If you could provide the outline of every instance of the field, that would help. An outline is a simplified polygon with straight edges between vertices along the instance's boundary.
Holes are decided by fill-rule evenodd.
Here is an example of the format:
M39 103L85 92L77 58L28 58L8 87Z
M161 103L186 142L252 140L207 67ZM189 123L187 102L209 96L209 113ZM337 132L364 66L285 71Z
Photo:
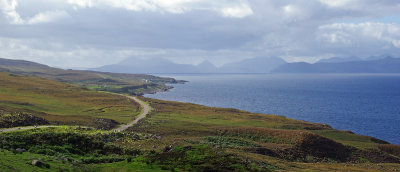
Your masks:
M0 109L7 112L28 112L53 122L58 123L81 124L91 123L96 118L105 118L114 120L120 123L127 123L139 113L139 106L134 102L125 97L96 91L65 83L34 77L0 72Z

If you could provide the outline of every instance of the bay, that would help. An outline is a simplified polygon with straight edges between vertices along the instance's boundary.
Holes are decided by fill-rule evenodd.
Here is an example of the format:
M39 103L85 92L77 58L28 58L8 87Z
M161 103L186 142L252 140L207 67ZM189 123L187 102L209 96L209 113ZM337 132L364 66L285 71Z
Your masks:
M187 84L176 84L172 90L155 94L145 95L147 97L165 100L193 103L215 107L220 107L235 108L252 112L259 113L281 115L295 119L327 124L336 129L346 130L350 130L358 134L371 136L388 141L394 144L400 144L400 75L396 74L198 74L184 75L161 75L189 81Z

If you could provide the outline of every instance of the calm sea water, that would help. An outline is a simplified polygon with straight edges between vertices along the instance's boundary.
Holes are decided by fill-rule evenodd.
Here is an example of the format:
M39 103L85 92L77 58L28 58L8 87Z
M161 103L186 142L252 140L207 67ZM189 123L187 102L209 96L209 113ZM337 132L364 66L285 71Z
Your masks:
M394 144L400 144L400 75L392 74L303 74L299 75L285 74L237 74L233 75L164 75L189 81L188 83L173 85L175 88L169 91L145 96L159 99L193 103L216 107L227 107L240 109L258 113L282 115L296 119L328 124L337 129L350 130L358 134L373 136L390 142Z

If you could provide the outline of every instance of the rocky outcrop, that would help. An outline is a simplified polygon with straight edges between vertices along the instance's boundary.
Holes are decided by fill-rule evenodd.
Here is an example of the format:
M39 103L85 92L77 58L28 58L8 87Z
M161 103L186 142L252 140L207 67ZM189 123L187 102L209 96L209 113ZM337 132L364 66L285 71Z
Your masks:
M14 127L25 126L42 125L49 124L49 120L48 122L46 119L33 115L35 114L20 112L10 112L0 111L0 128L10 128Z
M95 128L103 130L109 130L113 128L114 128L120 124L116 121L111 119L100 118L95 118L93 121L94 126L95 124Z

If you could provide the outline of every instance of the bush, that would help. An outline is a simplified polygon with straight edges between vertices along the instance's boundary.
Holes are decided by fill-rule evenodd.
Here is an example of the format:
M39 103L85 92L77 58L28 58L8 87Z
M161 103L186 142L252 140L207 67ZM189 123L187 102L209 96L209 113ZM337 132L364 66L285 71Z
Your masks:
M222 148L231 147L258 147L259 145L240 139L231 137L213 136L207 136L209 137L204 137L204 140L209 144L215 146L224 147Z
M400 145L384 144L379 145L378 147L380 150L393 155L400 157Z
M247 163L242 159L236 155L226 153L219 149L219 150L212 148L207 145L198 145L191 147L173 147L170 151L153 154L149 154L146 156L147 160L146 163L155 163L160 165L162 169L168 170L181 169L184 171L253 171Z

